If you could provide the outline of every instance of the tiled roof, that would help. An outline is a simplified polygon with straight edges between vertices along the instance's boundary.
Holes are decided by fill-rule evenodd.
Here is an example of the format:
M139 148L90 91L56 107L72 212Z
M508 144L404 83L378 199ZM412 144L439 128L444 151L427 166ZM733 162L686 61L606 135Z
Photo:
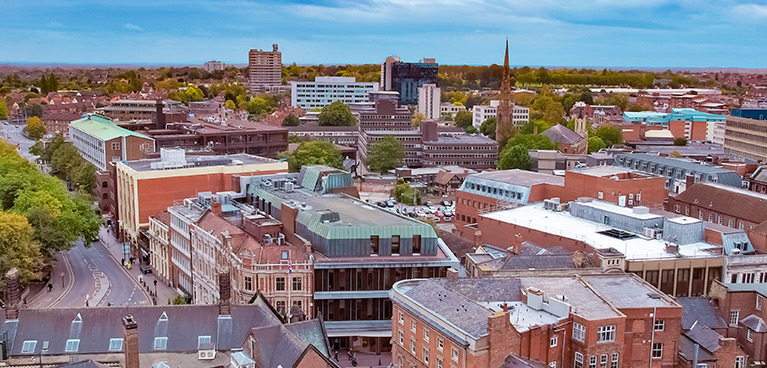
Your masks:
M696 343L700 345L709 352L714 352L720 348L719 341L722 336L715 331L701 323L695 323L690 330L683 334Z
M762 333L767 332L767 325L764 320L756 315L752 314L741 320L741 323L748 328L758 333Z
M680 194L676 195L675 199L684 203L694 204L703 207L721 214L725 214L733 217L740 218L759 224L767 220L767 196L757 193L741 189L714 183L695 183Z
M711 303L710 299L705 297L681 297L676 300L682 307L683 311L682 316L682 330L690 330L696 321L713 329L726 329L727 325L718 308Z
M557 124L540 134L547 136L551 141L555 143L572 144L582 139L582 137L562 124Z

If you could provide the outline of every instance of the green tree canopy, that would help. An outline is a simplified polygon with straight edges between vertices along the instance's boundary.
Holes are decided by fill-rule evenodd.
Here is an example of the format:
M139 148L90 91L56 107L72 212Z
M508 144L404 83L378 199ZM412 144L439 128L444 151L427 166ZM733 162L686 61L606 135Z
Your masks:
M403 162L405 153L402 143L392 136L390 135L373 144L367 158L367 162L366 163L371 171L383 174L390 170L401 166Z
M230 100L226 100L226 101L224 105L225 108L231 110L235 110L237 107L234 101Z
M47 132L40 118L36 116L28 118L26 126L24 129L30 138L36 140L42 138Z
M8 113L7 104L5 100L4 99L0 99L0 119L5 119L8 117Z
M607 147L615 145L623 144L622 133L621 129L613 126L601 126L596 130L595 135L601 138Z
M458 111L455 115L454 120L457 126L465 129L472 124L473 117L472 112L464 110L465 111Z
M597 152L606 147L605 143L604 142L600 137L596 136L592 136L588 138L588 153L590 153Z
M467 134L475 134L479 133L479 129L478 131L473 125L470 125L464 129Z
M21 282L24 284L33 279L39 279L42 266L42 259L39 246L33 239L33 230L25 217L19 214L0 211L0 255L0 274L5 275L10 269L14 267L18 269ZM0 283L4 289L5 277Z
M688 142L688 140L684 137L678 137L680 138L675 138L673 144L676 146L686 146Z
M298 126L300 125L300 121L298 117L294 114L290 114L284 118L282 124L282 126Z
M284 152L280 154L280 158L284 158L288 162L290 172L298 172L302 166L309 165L324 165L337 168L343 168L343 160L340 151L330 142L318 140L300 143L297 149L291 153Z
M355 125L356 121L350 110L349 106L340 101L336 101L327 106L323 107L318 117L318 126L351 126Z
M540 134L536 135L530 134L515 134L507 143L505 147L522 146L526 150L530 150L534 149L541 150L553 150L557 149L557 145L550 140L547 136Z
M499 158L498 167L499 170L517 169L526 170L530 169L532 161L527 149L521 145L515 145L506 147L501 153Z
M409 205L419 205L421 201L421 195L419 191L414 188L403 179L399 177L395 186L394 192L394 196L397 201Z
M482 123L479 130L482 134L492 139L495 139L496 129L496 117L491 117L482 122Z
M413 128L417 128L421 126L421 123L425 121L426 119L425 115L421 113L414 113L411 121L411 125Z

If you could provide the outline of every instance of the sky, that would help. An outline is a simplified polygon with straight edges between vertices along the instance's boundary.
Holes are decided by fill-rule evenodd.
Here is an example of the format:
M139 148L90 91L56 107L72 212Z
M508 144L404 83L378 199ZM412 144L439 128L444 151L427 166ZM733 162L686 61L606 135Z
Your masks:
M191 0L97 0L0 0L0 63L40 63L182 65L201 64L210 59L237 64L247 63L248 49L270 49L276 42L283 54L283 63L314 64L350 64L381 63L387 56L398 55L406 62L435 57L439 64L485 65L502 62L504 41L509 38L511 65L548 66L678 67L726 67L767 68L767 0L336 0L325 1L313 0L229 0L213 1Z

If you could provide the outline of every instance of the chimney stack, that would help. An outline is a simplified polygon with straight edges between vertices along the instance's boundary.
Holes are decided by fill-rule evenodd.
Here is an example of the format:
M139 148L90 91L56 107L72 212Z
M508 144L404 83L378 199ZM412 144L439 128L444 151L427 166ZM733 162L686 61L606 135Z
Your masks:
M575 251L573 254L573 262L576 268L583 268L584 266L584 253L581 251Z
M18 319L19 315L20 289L18 272L18 268L11 268L6 274L6 293L5 297L6 305L6 319L11 320Z
M474 235L474 243L473 245L475 250L481 246L482 244L481 240L482 238L482 234L480 230L475 230Z
M214 196L211 201L210 208L213 213L219 217L222 217L222 206L218 199Z
M459 271L453 268L448 268L447 271L446 278L450 281L457 281L459 278Z
M219 315L231 315L231 285L230 274L228 270L219 274L219 292L220 296L219 301Z
M513 236L512 241L511 254L518 255L521 253L522 245L524 241L521 235L521 234L518 233Z
M139 346L137 324L132 315L128 314L127 316L123 317L122 321L124 330L123 341L123 347L125 359L125 368L140 368L139 359Z
M165 129L166 125L166 121L164 111L164 101L160 98L156 99L156 129Z
M686 189L690 188L695 182L695 176L691 174L688 174L685 179Z

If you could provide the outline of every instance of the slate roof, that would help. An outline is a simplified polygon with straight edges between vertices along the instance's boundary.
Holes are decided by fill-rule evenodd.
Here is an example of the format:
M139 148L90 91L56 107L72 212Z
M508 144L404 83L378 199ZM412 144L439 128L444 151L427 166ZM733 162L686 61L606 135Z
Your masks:
M767 195L715 183L695 183L684 191L676 195L675 199L684 203L690 203L724 214L738 218L743 218L749 221L759 224L767 220Z
M767 325L764 320L756 315L752 314L741 320L741 323L748 328L756 332L760 333L767 332Z
M684 335L681 335L678 341L678 351L679 355L687 361L693 361L695 353L694 351L696 343L688 337ZM709 352L705 349L699 349L698 356L699 362L717 361L713 354Z
M726 329L727 325L718 308L712 304L708 298L704 297L680 297L676 300L682 307L682 330L689 330L696 321L712 329Z
M701 323L695 323L690 330L683 334L709 352L713 353L720 348L719 341L722 336L715 331Z
M283 325L252 328L251 332L256 341L256 349L253 353L253 357L258 367L293 367L302 357L311 345L322 355L330 359L330 350L322 323L318 320L310 320Z
M527 359L514 355L510 355L505 358L503 364L498 368L547 368L548 366L544 363L532 360Z
M109 353L110 338L123 338L122 318L131 313L138 324L139 338L139 350L142 354L154 352L154 337L168 337L167 348L164 352L188 352L197 350L198 336L211 336L211 342L216 344L217 349L226 350L239 347L253 327L281 325L280 319L262 298L255 298L253 305L231 305L231 318L219 317L217 305L206 305L123 307L60 308L54 309L21 309L10 355L17 356L39 354L43 341L49 341L48 355L68 355L65 349L67 339L80 339L78 354ZM25 340L38 340L34 353L20 353Z
M557 254L551 255L546 255L516 256L512 255L507 257L499 264L497 269L515 270L530 269L558 269L575 268L572 255L561 255Z
M582 137L562 124L556 124L550 128L540 134L547 136L551 141L555 143L572 144L582 139Z
M55 368L106 368L107 366L96 362L92 360L88 359L88 360L79 361L55 366Z

